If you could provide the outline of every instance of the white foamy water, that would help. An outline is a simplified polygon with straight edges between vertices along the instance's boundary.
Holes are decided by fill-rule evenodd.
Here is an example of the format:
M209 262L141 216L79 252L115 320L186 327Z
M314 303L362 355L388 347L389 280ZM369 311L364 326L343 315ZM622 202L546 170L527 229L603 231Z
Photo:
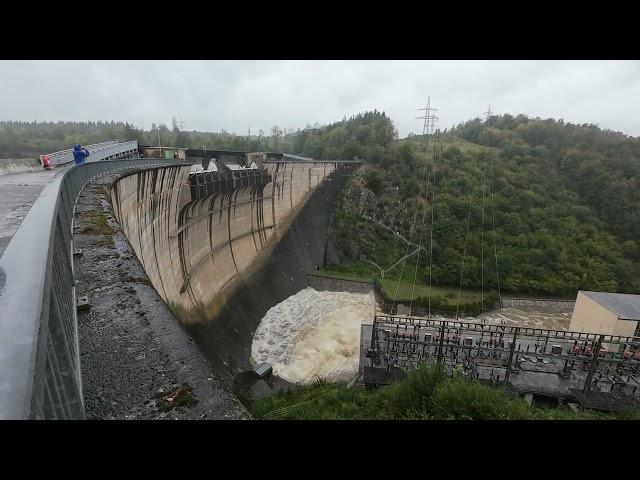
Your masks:
M362 323L373 323L374 293L364 294L344 292L318 291L311 288L306 288L273 307L267 312L254 334L251 354L256 363L267 362L273 366L274 373L295 382L309 383L320 376L332 380L345 380L357 371L359 358L360 327Z
M464 322L481 323L492 325L503 325L509 327L517 326L521 327L560 330L568 330L569 325L571 318L571 313L548 313L532 311L526 311L513 308L507 308L488 312L476 317L461 317L460 320Z

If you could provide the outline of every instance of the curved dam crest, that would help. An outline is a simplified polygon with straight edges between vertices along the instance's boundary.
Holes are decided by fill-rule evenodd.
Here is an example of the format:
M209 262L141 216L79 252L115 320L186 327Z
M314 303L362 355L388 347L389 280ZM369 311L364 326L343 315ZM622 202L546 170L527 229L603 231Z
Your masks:
M266 164L262 171L247 172L240 178L205 173L189 177L190 165L157 168L134 173L120 178L112 185L111 196L114 212L153 286L222 374L231 380L239 373L252 367L250 360L252 335L269 308L306 287L306 274L325 264L330 247L327 240L331 208L353 165L325 162L275 162Z

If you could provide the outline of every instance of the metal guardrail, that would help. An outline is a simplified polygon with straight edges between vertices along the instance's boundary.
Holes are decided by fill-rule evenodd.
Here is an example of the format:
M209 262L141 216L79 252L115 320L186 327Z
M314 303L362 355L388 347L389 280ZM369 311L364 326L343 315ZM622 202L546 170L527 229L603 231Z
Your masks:
M113 150L116 146L121 151L120 154L124 155L131 147L134 143L137 150L137 142L120 142L117 140L113 140L96 144L88 145L84 147L88 150L90 154L86 162L100 161L106 155L110 157L119 154ZM52 166L68 164L74 161L73 154L73 148L47 154ZM42 159L44 155L40 155L40 164L43 165Z
M137 141L104 148L90 162L61 171L46 186L29 211L0 259L0 419L80 419L85 417L80 369L73 256L72 224L76 200L85 184L98 175L134 168L179 164L174 160L146 159L110 160L127 153L137 158Z
M483 324L454 320L440 320L402 315L376 314L372 331L371 353L374 367L386 369L392 366L403 369L414 368L423 363L446 361L453 366L486 359L499 361L490 365L476 365L505 370L503 382L508 383L511 373L521 359L533 362L554 363L556 371L531 370L537 373L558 374L567 378L576 364L588 365L589 372L586 376L582 389L586 392L591 389L595 373L613 369L619 375L627 375L627 383L632 386L638 386L636 377L640 371L640 360L622 352L629 351L635 354L638 337L611 335L595 333ZM546 385L542 387L547 391L555 387ZM536 357L535 362L528 357Z
M519 301L542 302L565 303L575 303L575 299L558 298L554 298L548 297L550 298L540 297L518 297L504 296L503 294L502 298L503 300L514 301Z

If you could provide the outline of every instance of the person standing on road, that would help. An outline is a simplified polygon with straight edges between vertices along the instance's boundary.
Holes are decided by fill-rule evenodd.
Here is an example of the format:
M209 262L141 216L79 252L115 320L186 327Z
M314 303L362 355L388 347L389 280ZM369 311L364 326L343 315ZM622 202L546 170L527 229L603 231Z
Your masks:
M75 166L76 165L84 164L85 158L89 156L89 152L86 148L84 149L81 148L80 144L76 144L74 145L73 154Z

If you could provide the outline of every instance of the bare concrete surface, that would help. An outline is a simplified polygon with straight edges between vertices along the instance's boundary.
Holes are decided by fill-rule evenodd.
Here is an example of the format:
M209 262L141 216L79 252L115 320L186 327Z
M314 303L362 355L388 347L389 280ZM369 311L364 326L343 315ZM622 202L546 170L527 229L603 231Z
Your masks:
M111 175L97 180L87 186L79 199L75 219L74 248L83 250L74 260L78 296L88 295L90 310L78 312L81 365L85 403L88 419L246 419L250 416L221 379L154 289L118 224L114 219L107 199L109 185L116 176Z
M45 185L53 176L62 171L61 169L46 170L42 170L26 173L21 173L4 175L0 175L0 256L2 255L12 237Z

